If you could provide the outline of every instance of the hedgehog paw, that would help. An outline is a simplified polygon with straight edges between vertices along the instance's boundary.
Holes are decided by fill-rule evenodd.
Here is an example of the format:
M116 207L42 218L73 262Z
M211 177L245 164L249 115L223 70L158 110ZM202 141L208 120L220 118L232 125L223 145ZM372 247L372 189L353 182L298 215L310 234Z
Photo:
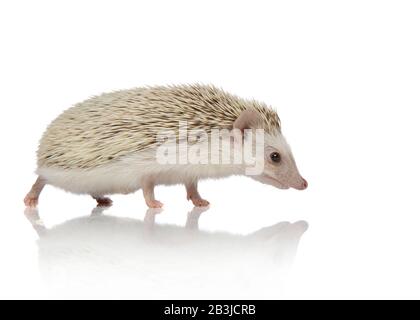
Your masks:
M37 207L38 203L38 197L36 197L30 194L29 194L24 198L24 202L26 206L26 207L33 208Z
M110 198L106 197L95 197L96 202L97 200L97 205L100 207L107 207L112 206L113 202Z
M161 208L163 207L163 203L157 200L150 200L146 201L147 206L150 208Z
M192 203L193 201L194 206L199 207L205 207L209 206L210 202L206 200L201 198L191 198Z

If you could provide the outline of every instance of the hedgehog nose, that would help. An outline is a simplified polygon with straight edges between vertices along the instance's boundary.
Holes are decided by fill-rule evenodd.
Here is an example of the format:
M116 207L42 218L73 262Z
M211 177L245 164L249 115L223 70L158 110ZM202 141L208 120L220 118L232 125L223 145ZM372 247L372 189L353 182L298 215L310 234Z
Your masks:
M308 182L303 178L302 177L303 182L302 183L302 189L300 190L303 190L307 188L308 186Z

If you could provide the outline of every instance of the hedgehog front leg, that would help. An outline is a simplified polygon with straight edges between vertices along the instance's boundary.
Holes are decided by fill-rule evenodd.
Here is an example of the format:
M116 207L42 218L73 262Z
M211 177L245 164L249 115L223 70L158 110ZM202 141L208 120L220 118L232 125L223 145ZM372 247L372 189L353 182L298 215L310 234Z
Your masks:
M155 199L154 190L154 184L150 182L147 182L143 187L143 193L145 200L146 203L149 208L161 208L163 207L163 203Z
M210 203L206 200L201 198L197 188L197 182L195 181L196 182L192 182L185 185L186 186L187 196L187 200L191 200L195 206L200 207L205 207L209 205Z

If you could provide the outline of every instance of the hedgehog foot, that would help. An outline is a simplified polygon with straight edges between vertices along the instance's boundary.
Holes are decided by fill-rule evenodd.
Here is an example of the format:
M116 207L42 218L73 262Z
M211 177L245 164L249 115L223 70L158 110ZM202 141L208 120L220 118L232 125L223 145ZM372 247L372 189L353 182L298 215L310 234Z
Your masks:
M153 199L154 200L146 200L146 203L149 208L161 208L163 207L163 203L157 200Z
M97 201L97 205L100 207L107 207L112 206L113 202L110 198L106 197L94 197L93 195L93 198Z
M163 203L155 199L154 190L154 185L152 182L148 181L143 186L143 192L144 198L146 203L149 208L161 208L163 207Z
M210 202L206 200L201 198L190 198L190 199L194 205L194 206L199 207L205 207L209 206Z
M27 207L34 208L38 205L38 200L41 193L46 183L46 182L43 178L39 177L38 177L36 181L33 185L31 189L24 199L24 202Z
M33 195L29 193L24 199L24 203L26 206L27 207L32 208L36 208L38 204L38 197L34 196Z
M191 200L196 207L205 207L209 205L210 203L206 200L201 198L197 188L197 182L192 182L194 183L188 184L186 185L187 195L187 200Z

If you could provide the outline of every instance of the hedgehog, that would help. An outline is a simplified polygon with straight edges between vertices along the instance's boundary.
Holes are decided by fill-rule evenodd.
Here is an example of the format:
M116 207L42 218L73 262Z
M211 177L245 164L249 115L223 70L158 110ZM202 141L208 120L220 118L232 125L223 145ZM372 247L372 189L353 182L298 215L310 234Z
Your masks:
M156 185L184 184L188 199L196 206L208 206L209 202L201 197L198 188L198 180L227 177L234 175L244 175L260 182L282 189L293 188L304 191L309 184L300 174L290 148L282 133L280 120L275 110L263 103L252 99L244 99L211 85L194 84L165 86L142 87L105 93L90 98L67 109L50 124L40 140L37 155L37 179L23 201L27 207L36 207L41 192L46 184L77 194L87 194L94 198L101 207L111 205L112 201L108 196L114 194L127 194L142 190L147 206L151 208L159 208L164 205L154 197L154 189ZM260 156L251 157L254 165L263 169L248 175L250 162L230 160L243 157L247 144L253 155L259 150ZM221 161L218 153L226 151L226 144L220 143L209 149L209 139L216 132L220 134L210 142L228 140L226 161ZM176 150L175 161L162 161L163 155L168 156L170 150ZM200 161L188 161L190 154L199 154ZM185 136L182 126L187 126L189 130ZM169 149L169 140L176 149ZM258 140L258 132L262 134Z

